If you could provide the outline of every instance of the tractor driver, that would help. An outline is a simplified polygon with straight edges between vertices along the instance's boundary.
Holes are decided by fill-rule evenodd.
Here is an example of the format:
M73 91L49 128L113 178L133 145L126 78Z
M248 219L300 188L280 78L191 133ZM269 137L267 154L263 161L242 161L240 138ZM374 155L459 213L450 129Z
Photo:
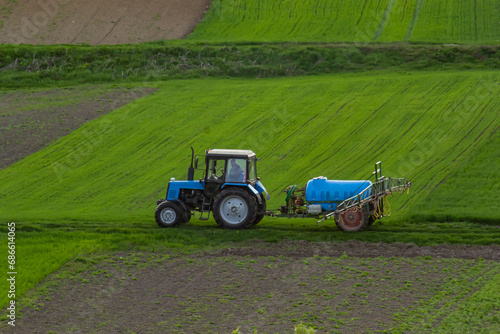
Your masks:
M237 164L235 159L231 159L230 161L231 165L231 169L228 176L228 182L241 182L240 178L242 177L244 172L242 168Z

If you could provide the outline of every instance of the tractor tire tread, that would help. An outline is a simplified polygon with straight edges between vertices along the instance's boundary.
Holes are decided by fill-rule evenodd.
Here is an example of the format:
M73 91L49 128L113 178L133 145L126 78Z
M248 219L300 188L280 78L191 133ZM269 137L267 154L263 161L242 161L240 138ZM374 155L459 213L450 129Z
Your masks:
M179 208L179 207L176 203L168 201L163 201L165 202L160 203L155 210L155 219L158 225L163 228L176 226L177 225L181 223L182 221L183 220L179 219L182 215L182 208ZM162 222L161 217L161 212L167 207L168 207L172 208L175 212L177 216L176 221L175 221L171 224L166 225Z
M253 222L257 219L258 207L256 198L247 191L247 190L234 187L223 190L216 198L214 202L213 207L212 213L215 220L220 227L228 229L245 229L251 226ZM221 203L226 197L232 195L239 196L244 199L248 201L248 215L242 223L235 225L225 224L223 219L220 214L220 207Z

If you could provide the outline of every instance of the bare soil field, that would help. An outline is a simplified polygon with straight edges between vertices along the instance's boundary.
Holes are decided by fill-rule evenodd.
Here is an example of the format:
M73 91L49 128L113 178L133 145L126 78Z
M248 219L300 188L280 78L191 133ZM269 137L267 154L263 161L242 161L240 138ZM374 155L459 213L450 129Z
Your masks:
M49 0L45 1L29 0L9 1L3 1L0 11L0 43L21 44L78 44L83 43L93 45L135 43L168 39L181 39L188 35L201 20L211 4L211 0L173 0L161 1L157 0L149 1L115 0L102 1L94 0L85 1L65 0Z
M488 266L498 265L500 246L477 246L445 245L422 247L409 244L371 244L362 242L312 243L304 241L285 241L277 243L265 243L255 239L244 246L191 254L120 253L96 258L76 258L42 283L35 293L28 297L29 305L24 308L15 328L1 324L1 332L39 333L230 333L239 326L242 333L253 333L254 328L260 333L292 333L294 324L303 323L317 328L317 333L360 333L391 329L398 325L394 315L409 312L430 298L446 284L466 276L470 282L484 275Z
M5 92L0 94L0 169L6 168L20 159L38 151L57 139L68 134L78 128L84 123L97 118L127 104L136 99L151 93L154 89L149 88L117 89L108 90L90 86L76 88L26 92Z

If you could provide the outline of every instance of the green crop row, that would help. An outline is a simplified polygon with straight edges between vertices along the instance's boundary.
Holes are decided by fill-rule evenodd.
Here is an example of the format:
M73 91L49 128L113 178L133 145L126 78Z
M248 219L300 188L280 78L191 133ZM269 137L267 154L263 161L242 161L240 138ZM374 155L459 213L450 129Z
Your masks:
M466 273L460 275L461 277L452 280L441 288L441 291L408 314L403 318L398 319L398 326L389 332L393 333L424 332L432 328L432 333L498 333L500 329L500 318L498 312L500 305L496 292L500 287L500 269L496 263L490 267L481 261ZM481 276L477 278L477 273L483 271Z

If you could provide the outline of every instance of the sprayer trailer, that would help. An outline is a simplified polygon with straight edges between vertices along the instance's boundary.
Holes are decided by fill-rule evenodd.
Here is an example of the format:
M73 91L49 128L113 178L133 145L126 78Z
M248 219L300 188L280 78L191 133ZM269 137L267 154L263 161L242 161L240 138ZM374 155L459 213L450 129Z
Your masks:
M266 203L271 197L257 175L257 158L254 152L247 150L212 149L205 152L205 156L195 156L192 147L191 164L188 170L188 179L181 181L171 178L165 198L158 200L154 218L160 227L170 227L189 222L196 212L200 213L199 220L208 220L211 213L219 226L229 229L244 229L258 224L264 216L296 218L315 218L320 223L333 217L338 228L344 231L360 231L389 213L386 207L386 196L396 192L407 192L412 183L403 178L392 178L383 176L381 162L377 162L372 176L375 180L330 180L322 176L309 180L303 188L292 184L282 191L286 193L285 204L276 210L267 210ZM195 170L203 171L203 178L194 181ZM204 166L198 169L199 157L204 157Z

